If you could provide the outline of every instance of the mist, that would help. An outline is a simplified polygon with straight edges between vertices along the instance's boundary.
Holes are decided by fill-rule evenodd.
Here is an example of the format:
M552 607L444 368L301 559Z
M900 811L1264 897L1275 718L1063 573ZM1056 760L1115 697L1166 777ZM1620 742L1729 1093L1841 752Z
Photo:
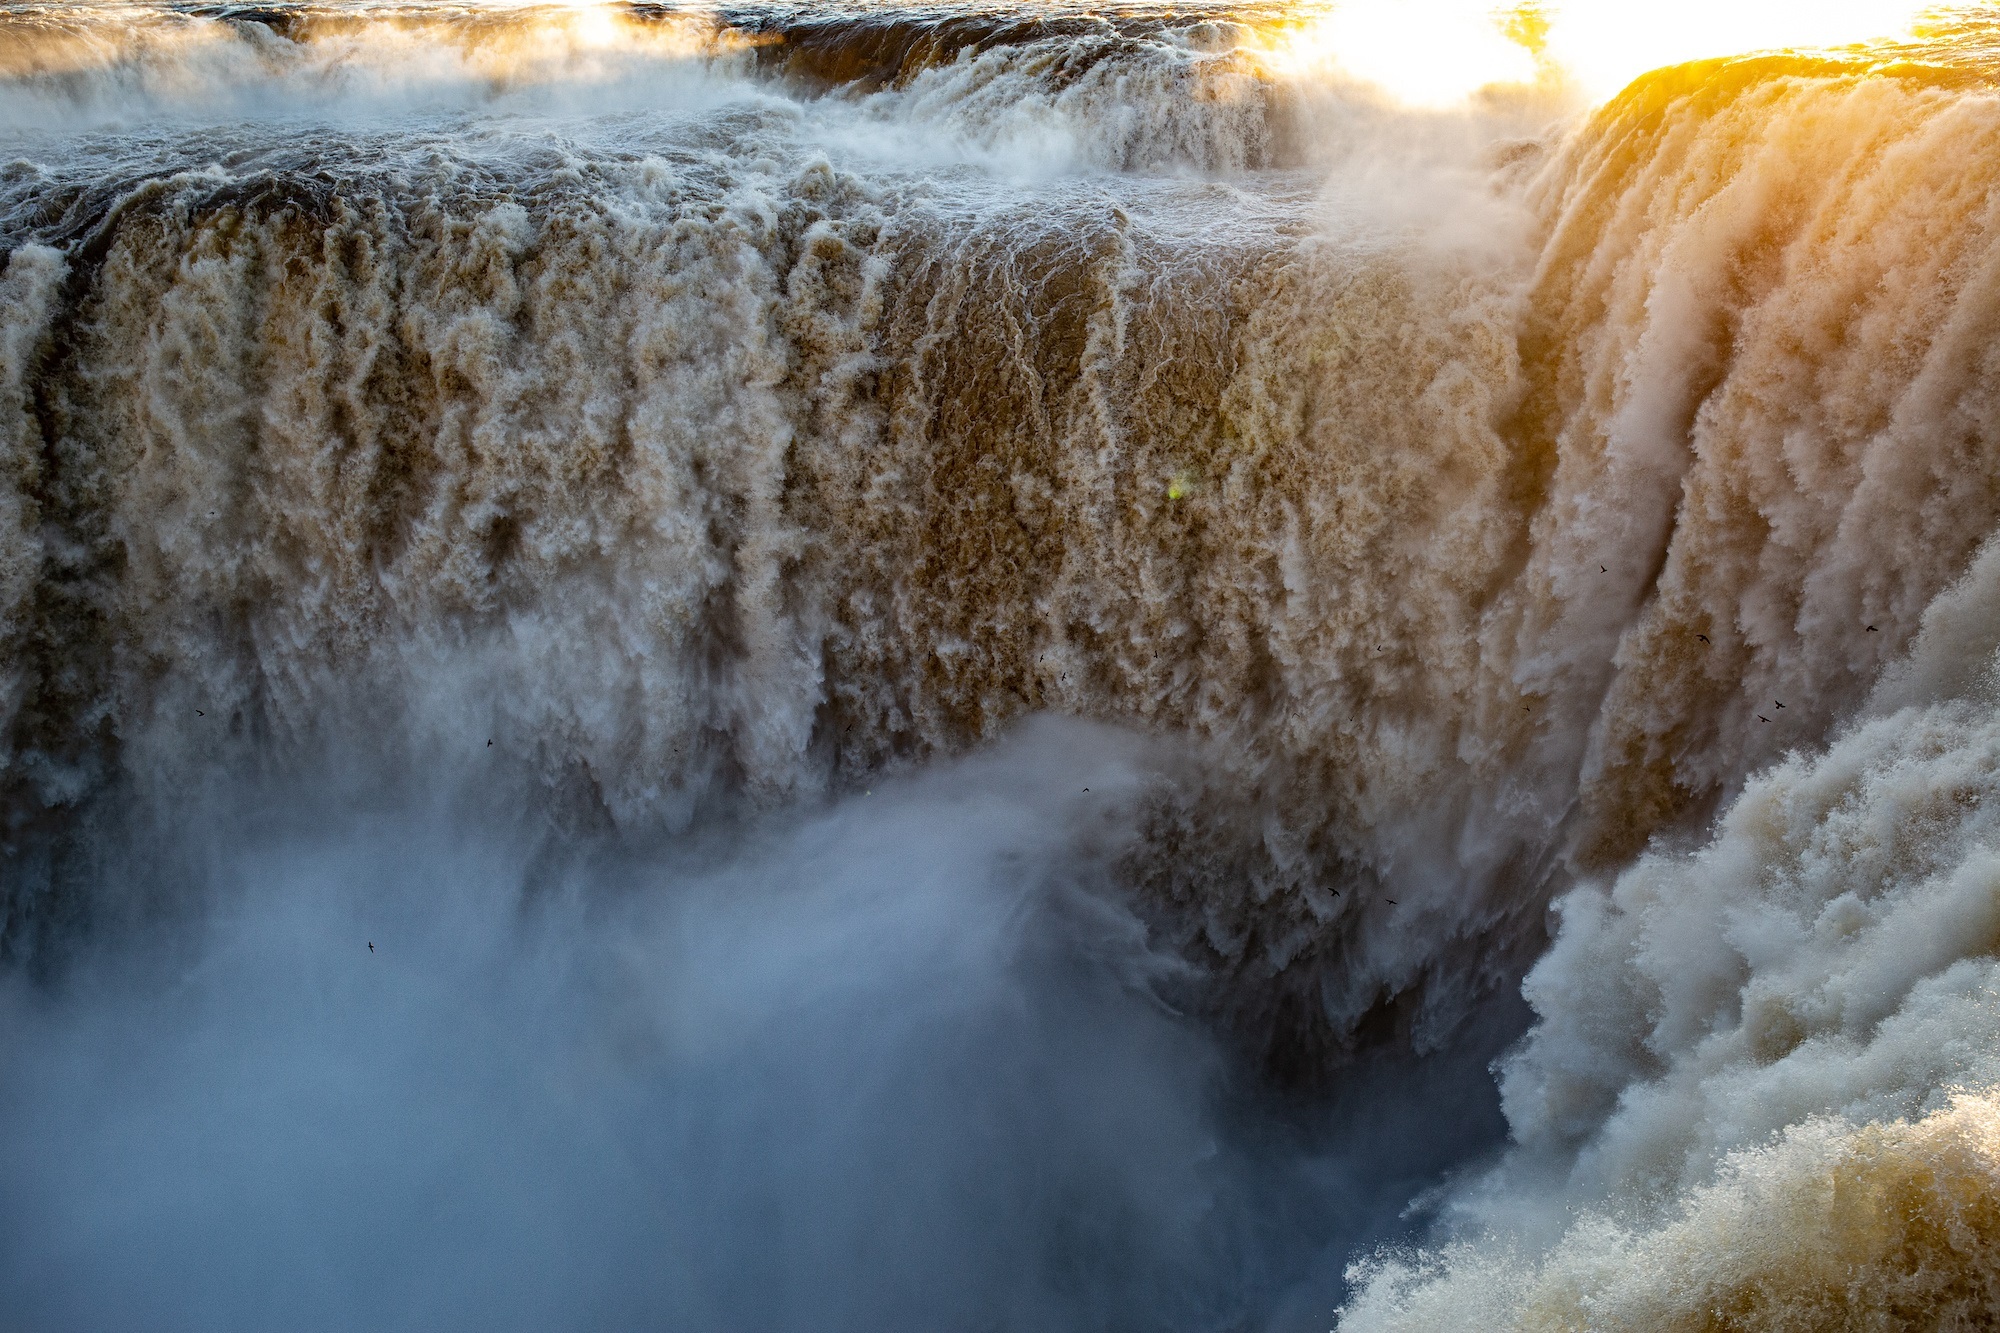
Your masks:
M644 848L569 836L480 804L461 784L384 783L372 799L339 782L241 786L116 858L98 895L144 894L49 986L11 976L0 1021L0 1296L18 1327L60 1328L1212 1328L1280 1310L1287 1287L1324 1285L1357 1234L1395 1224L1378 1201L1385 1179L1434 1169L1434 1141L1356 1162L1323 1121L1276 1107L1173 999L1198 990L1186 963L1158 950L1116 887L1115 862L1133 848L1136 804L1163 779L1157 748L1105 728L1044 720L982 755L908 775L816 810Z

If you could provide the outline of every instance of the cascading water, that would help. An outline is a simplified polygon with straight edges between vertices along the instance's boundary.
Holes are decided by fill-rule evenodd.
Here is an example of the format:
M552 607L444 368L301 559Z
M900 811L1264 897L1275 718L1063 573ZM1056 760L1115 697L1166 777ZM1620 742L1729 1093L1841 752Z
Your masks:
M1325 1328L1978 1326L1998 1309L2000 879L1989 862L2000 530L2000 101L1977 14L1902 44L1719 60L1654 72L1593 110L1546 54L1535 79L1427 110L1297 55L1317 18L1279 5L1167 11L402 4L0 6L0 1298L23 1327ZM1562 15L1523 5L1500 44L1559 53Z

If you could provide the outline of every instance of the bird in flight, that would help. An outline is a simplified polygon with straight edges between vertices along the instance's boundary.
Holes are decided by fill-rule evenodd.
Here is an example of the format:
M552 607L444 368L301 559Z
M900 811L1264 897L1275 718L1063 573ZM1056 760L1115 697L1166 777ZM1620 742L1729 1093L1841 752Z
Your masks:
M1866 632L1878 632L1877 627L1870 625L1866 627Z
M1760 722L1768 723L1770 719L1761 715L1757 715Z
M1697 634L1697 638L1702 642L1706 644L1711 642L1706 635Z
M371 940L368 944L368 948L370 952L375 952L375 947Z

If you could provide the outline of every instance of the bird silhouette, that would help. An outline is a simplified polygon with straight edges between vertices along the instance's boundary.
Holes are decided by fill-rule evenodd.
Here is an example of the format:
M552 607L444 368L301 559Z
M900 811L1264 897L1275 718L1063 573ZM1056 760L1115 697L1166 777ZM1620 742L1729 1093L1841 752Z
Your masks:
M1697 638L1702 642L1706 644L1711 642L1706 635L1697 634Z
M368 944L369 951L374 953L375 948L371 940Z
M196 711L198 717L205 717L203 710L198 709L194 711Z
M1782 709L1786 707L1781 701L1776 701L1774 706L1778 709Z
M1870 625L1866 627L1866 632L1878 632L1877 627Z
M1761 715L1757 715L1760 722L1768 723L1771 720Z
M1397 900L1385 900L1391 905L1398 905Z
M1600 572L1608 572L1608 569L1604 566L1600 565Z

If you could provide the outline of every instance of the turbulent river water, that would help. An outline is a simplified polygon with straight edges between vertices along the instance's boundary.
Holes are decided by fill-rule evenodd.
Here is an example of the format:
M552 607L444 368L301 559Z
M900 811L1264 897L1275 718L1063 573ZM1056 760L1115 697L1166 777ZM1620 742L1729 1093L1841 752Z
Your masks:
M1900 44L1721 59L1657 71L1598 101L1555 69L1426 109L1297 52L1314 16L1293 7L274 4L0 4L0 1324L27 1329L1856 1329L1989 1327L2000 1312L2000 106L1989 26L1964 14ZM1532 55L1543 16L1525 5L1505 34Z

